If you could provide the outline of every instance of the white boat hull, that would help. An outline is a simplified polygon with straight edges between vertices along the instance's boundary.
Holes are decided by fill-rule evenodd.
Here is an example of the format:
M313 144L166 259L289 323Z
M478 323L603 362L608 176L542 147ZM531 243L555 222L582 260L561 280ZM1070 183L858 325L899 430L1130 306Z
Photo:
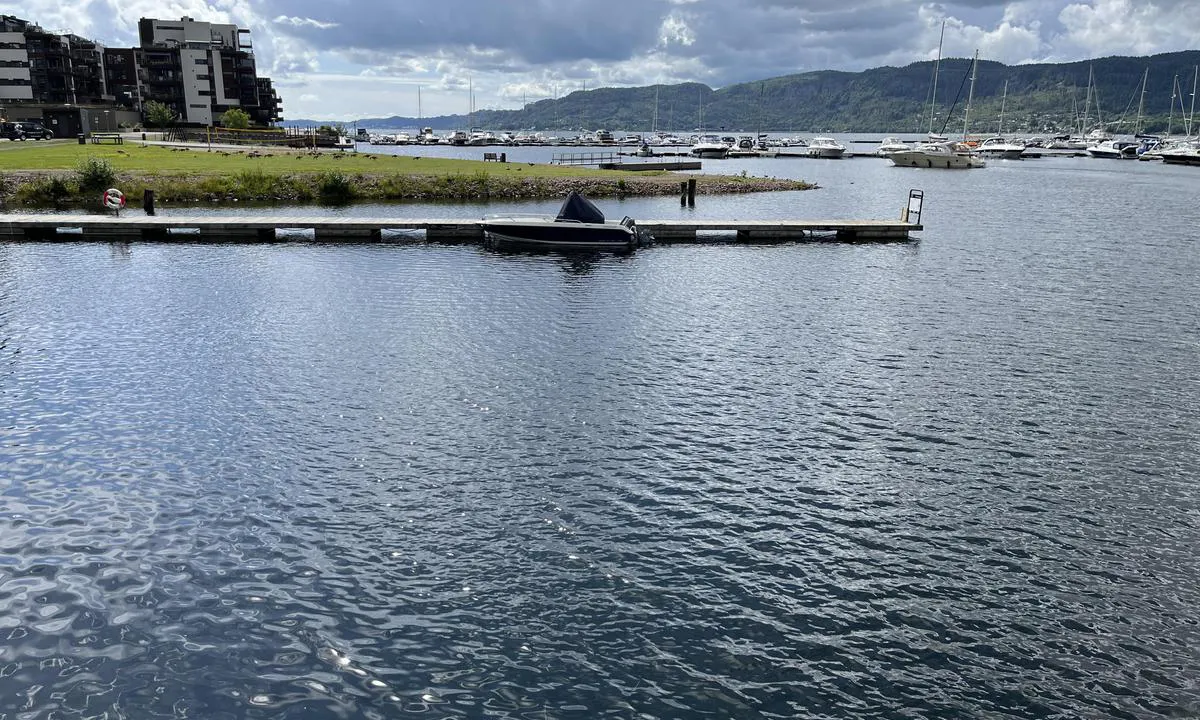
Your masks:
M808 147L807 156L812 158L831 159L839 159L843 157L845 150L841 148L820 148Z
M906 167L951 169L960 169L981 168L986 166L986 162L981 158L969 154L953 153L932 153L919 150L912 150L892 153L889 158L895 166Z

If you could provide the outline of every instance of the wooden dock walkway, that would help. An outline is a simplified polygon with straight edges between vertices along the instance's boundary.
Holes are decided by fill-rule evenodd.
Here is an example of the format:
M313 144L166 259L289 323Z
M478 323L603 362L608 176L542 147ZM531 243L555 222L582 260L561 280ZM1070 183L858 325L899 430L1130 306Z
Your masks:
M416 219L389 217L223 216L141 215L130 212L119 217L94 214L58 215L36 214L0 214L0 241L93 241L274 242L282 236L286 239L297 233L310 233L317 242L365 242L402 241L419 231L427 242L466 243L483 242L481 220L465 219ZM903 241L922 229L921 224L902 221L849 220L787 221L639 220L637 226L650 232L658 242L667 243L732 239L743 242L830 239L845 241Z

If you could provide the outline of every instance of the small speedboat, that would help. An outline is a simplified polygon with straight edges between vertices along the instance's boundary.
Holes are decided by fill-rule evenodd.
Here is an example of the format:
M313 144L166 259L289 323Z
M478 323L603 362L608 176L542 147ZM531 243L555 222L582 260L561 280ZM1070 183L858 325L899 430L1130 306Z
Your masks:
M627 216L619 222L607 221L602 211L589 200L575 191L571 190L556 216L542 215L488 215L480 221L486 245L492 249L506 250L608 251L627 252L648 243L649 236L637 228L635 221Z

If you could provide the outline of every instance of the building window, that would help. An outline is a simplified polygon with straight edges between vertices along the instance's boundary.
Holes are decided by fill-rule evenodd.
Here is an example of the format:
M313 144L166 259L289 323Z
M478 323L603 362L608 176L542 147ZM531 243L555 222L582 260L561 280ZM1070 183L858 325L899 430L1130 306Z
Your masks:
M205 104L190 104L189 107L191 108L202 109L210 107L209 105Z

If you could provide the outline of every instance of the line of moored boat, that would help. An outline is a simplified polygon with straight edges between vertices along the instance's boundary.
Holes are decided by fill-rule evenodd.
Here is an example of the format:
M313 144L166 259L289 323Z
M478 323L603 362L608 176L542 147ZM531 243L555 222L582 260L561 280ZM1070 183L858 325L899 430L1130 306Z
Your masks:
M652 156L665 149L705 159L748 157L802 157L836 159L847 156L847 147L831 137L772 137L765 133L754 135L695 134L686 137L665 133L615 135L605 130L563 136L532 132L453 131L439 135L429 126L417 133L371 134L361 128L353 140L378 145L520 146L589 146L637 147L639 156ZM1168 163L1200 165L1200 139L1195 137L1171 138L1149 135L1115 138L1099 131L1083 136L1062 135L1021 139L1001 136L973 137L958 141L931 134L926 141L907 142L895 137L885 137L874 153L900 166L938 168L984 168L988 159L1014 160L1039 157L1046 153L1085 155L1100 158L1159 160Z

